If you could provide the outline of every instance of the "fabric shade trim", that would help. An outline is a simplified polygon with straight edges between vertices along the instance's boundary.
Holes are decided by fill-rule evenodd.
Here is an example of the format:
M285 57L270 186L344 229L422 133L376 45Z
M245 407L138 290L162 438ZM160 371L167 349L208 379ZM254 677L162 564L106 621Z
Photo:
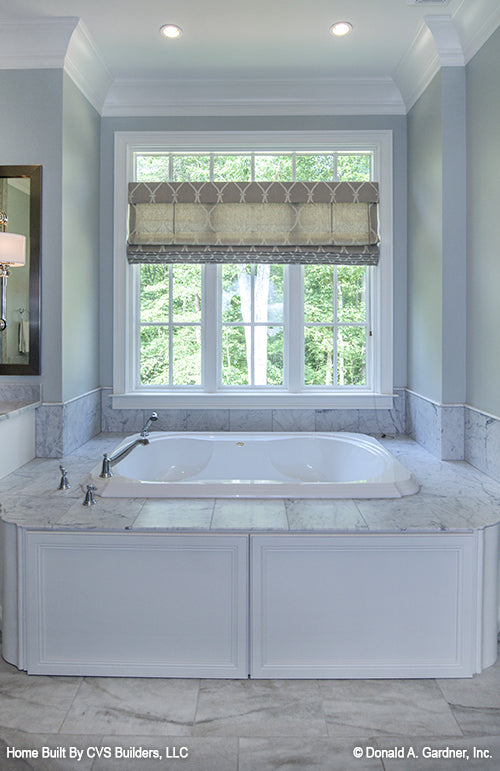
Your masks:
M372 182L194 182L164 183L129 183L129 235L126 256L131 263L195 262L275 262L298 263L377 264L379 257L378 216L379 184Z

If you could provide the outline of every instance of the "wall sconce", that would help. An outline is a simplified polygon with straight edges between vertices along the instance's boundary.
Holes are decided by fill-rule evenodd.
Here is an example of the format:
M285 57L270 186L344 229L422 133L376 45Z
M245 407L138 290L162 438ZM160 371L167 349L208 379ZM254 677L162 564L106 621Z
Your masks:
M1 291L1 300L0 304L1 310L0 327L0 331L4 331L7 325L6 301L7 279L10 274L10 268L24 266L26 261L26 237L22 235L6 232L7 220L7 216L4 212L0 212L0 269Z

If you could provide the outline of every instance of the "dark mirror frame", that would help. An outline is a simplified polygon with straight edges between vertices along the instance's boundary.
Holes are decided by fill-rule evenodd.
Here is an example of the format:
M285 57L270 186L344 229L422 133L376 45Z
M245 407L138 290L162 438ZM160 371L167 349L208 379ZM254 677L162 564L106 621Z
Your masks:
M41 347L41 316L40 312L41 276L41 207L42 165L1 165L0 170L0 178L30 178L30 226L29 241L30 245L29 282L29 361L25 364L0 364L0 375L40 375Z

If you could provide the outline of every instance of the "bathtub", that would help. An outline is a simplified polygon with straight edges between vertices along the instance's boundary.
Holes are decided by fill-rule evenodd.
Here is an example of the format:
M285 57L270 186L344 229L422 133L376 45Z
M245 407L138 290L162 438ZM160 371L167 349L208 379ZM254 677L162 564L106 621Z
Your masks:
M153 432L149 437L149 444L138 446L112 469L113 476L109 479L99 478L100 466L92 471L91 480L102 497L189 498L221 497L274 498L395 498L416 493L420 486L414 475L374 438L358 433L191 433ZM139 436L128 437L116 448L115 453Z

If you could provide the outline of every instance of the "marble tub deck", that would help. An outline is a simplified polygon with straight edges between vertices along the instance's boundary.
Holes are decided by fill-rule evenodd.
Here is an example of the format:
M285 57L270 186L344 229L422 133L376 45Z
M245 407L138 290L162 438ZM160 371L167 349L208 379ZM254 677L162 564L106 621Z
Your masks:
M468 680L219 680L29 676L1 660L0 665L0 771L48 770L119 771L172 768L207 771L333 771L349 769L394 769L425 770L498 769L500 761L500 662ZM3 518L36 527L98 529L302 530L353 530L372 531L466 529L494 524L500 516L500 485L462 462L442 462L405 437L382 441L422 481L421 493L407 498L376 501L260 501L258 507L245 500L148 501L141 499L101 499L90 509L82 506L83 494L80 483L106 450L112 450L123 435L102 435L61 461L37 459L0 481L0 497ZM163 761L88 757L86 750L93 747L125 748L157 749ZM52 759L7 760L7 747L25 749L53 748ZM423 758L423 748L468 750L469 760ZM417 758L396 759L375 757L379 750L388 751L412 748ZM58 492L60 461L67 468L72 488ZM187 748L188 759L167 759L165 748ZM69 746L83 750L82 761L68 759ZM474 747L491 755L481 759L473 756ZM352 755L355 747L363 748L364 757L357 759Z
M90 471L99 464L104 452L111 452L123 438L124 434L101 434L62 459L36 459L0 480L0 515L4 520L34 527L91 529L96 530L146 530L157 529L179 531L191 530L210 531L342 531L382 531L386 532L468 530L497 523L500 519L500 484L463 461L440 461L412 440L402 436L381 439L382 443L416 476L422 487L416 495L393 499L334 500L328 499L184 499L96 498L97 504L90 508L82 506L86 479ZM59 465L66 467L71 488L64 491L57 490L61 476Z

